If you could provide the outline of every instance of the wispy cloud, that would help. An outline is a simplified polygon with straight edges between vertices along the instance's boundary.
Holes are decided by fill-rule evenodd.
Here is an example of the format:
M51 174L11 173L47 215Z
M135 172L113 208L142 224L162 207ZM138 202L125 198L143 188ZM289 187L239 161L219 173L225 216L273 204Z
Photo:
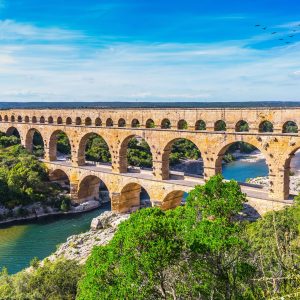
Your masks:
M287 46L278 46L266 49L255 49L248 45L266 38L259 36L245 40L210 43L156 43L138 42L124 43L108 41L102 41L92 47L84 41L89 41L90 37L81 32L57 28L42 28L28 24L22 24L12 21L1 21L0 26L0 41L2 45L0 49L0 101L33 101L120 100L137 100L162 101L166 100L189 101L203 100L228 101L273 100L299 100L300 42ZM20 39L27 42L18 43Z

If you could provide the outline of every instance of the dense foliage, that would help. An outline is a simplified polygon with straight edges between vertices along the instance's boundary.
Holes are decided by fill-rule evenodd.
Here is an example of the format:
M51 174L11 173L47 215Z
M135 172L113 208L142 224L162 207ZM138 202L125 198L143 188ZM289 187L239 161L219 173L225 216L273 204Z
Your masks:
M77 299L271 299L275 299L288 294L288 299L299 299L300 288L299 241L300 208L297 204L281 211L268 213L264 218L252 224L241 222L236 216L242 209L245 198L236 182L222 182L221 176L215 176L204 186L197 186L189 195L186 206L165 212L157 208L145 209L131 215L130 219L120 225L118 232L107 246L96 247L87 262L84 276L79 285Z
M24 271L12 276L9 276L6 269L3 269L0 275L0 300L23 300L27 299L38 300L51 300L55 299L64 300L70 300L75 299L76 295L77 283L82 274L82 268L75 261L59 260L52 262L46 260L40 267L38 263L33 264L31 271Z
M60 196L61 190L58 185L52 184L49 180L47 171L44 164L39 161L36 156L29 154L21 145L16 145L0 150L0 205L9 208L13 208L19 205L26 205L35 202L41 202L45 204L60 205L60 202L65 200Z

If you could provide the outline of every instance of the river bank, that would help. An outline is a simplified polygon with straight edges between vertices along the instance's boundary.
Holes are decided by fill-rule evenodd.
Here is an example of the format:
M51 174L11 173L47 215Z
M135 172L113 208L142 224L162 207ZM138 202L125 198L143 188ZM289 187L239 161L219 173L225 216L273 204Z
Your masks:
M44 218L55 216L71 215L85 213L96 209L100 207L101 203L98 201L91 200L76 206L71 206L68 211L62 211L52 207L48 206L44 206L40 203L35 203L27 206L21 207L22 206L17 207L12 210L14 215L14 216L4 219L0 221L0 227L18 224L23 224L27 222L30 222ZM29 213L25 216L15 216L19 210L24 210L31 213ZM2 207L1 206L0 211L1 215L5 214L9 210Z

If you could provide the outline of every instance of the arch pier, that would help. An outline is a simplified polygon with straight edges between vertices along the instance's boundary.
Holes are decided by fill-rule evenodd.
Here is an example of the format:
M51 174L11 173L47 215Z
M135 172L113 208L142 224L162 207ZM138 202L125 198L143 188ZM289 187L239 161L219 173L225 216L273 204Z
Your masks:
M152 205L160 205L164 210L179 205L183 193L188 191L198 184L202 184L212 176L222 171L222 159L229 146L237 142L245 142L257 148L264 155L268 167L270 184L268 189L254 186L242 186L243 191L258 203L267 203L271 206L289 203L289 189L290 161L294 154L300 147L300 138L297 121L300 120L300 108L264 108L226 109L221 109L76 109L54 110L0 110L0 120L1 130L9 135L18 133L23 146L32 151L33 147L34 133L40 133L44 147L44 161L52 173L59 169L66 175L63 180L69 179L70 185L70 193L74 201L79 202L94 198L99 198L99 185L105 184L111 200L113 210L123 212L140 205L141 190L146 190L149 195ZM173 176L169 168L169 159L172 143L181 139L186 139L193 143L201 153L203 164L203 178L194 178L187 175ZM132 173L128 168L126 152L128 141L133 137L140 137L148 144L152 157L152 169ZM87 140L94 135L100 136L105 142L110 154L110 165L96 165L86 163L85 150ZM69 160L58 159L57 140L64 133L69 141Z

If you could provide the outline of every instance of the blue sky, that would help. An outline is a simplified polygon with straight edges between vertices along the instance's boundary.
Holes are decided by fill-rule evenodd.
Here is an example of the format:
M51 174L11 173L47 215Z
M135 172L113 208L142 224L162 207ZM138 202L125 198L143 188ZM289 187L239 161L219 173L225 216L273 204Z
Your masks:
M183 1L155 0L125 0L119 1L71 0L53 0L49 1L33 0L0 0L0 101L206 101L241 101L300 100L300 1L257 0L230 0L226 1L190 0Z

